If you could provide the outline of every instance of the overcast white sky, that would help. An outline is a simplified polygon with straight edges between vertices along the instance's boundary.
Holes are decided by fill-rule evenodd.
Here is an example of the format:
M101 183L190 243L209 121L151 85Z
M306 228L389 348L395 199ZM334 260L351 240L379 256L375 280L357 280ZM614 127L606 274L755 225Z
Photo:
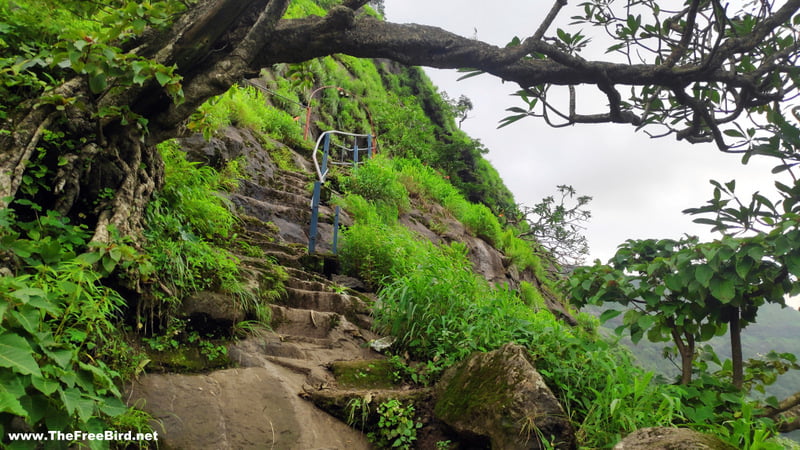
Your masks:
M538 119L525 119L498 131L498 121L507 115L505 108L519 105L511 95L519 86L487 75L456 81L460 74L451 70L426 69L428 75L439 88L453 98L465 95L473 101L474 109L462 127L470 136L480 139L490 151L487 156L520 203L532 206L546 196L555 194L557 184L568 184L576 188L579 194L592 196L592 217L586 231L590 246L589 262L595 259L608 260L626 239L661 238L679 238L685 233L699 235L704 239L713 239L707 227L692 223L692 217L681 214L682 209L701 206L712 194L711 178L722 182L737 179L737 191L746 194L758 190L771 197L774 179L769 170L778 162L767 158L754 158L747 166L741 165L740 156L722 153L711 145L695 145L677 141L672 137L652 139L629 126L615 125L582 125L554 130ZM500 0L492 2L481 0L385 0L386 18L390 22L434 25L458 34L503 46L515 36L523 38L533 33L552 4L549 0ZM580 14L572 2L562 11L560 22L550 30L551 34L557 26L566 27L570 16ZM600 30L585 28L583 33L590 36ZM596 44L598 54L602 55L606 45ZM579 98L578 112L589 113L596 111L582 110Z

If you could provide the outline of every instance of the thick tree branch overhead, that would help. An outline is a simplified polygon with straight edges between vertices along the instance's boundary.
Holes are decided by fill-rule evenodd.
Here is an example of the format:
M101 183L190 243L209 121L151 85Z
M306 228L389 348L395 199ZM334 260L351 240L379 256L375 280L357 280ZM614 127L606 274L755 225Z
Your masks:
M360 12L363 1L350 0L330 10L327 15L277 20L287 2L261 0L262 10L257 22L242 19L237 26L255 27L238 33L248 37L234 52L241 62L223 58L227 62L205 71L213 73L253 72L280 62L300 62L335 53L368 58L389 58L405 64L448 69L470 68L516 83L527 90L550 86L590 85L609 98L606 112L578 113L570 109L567 124L604 121L628 123L640 128L664 128L663 132L691 142L714 142L722 151L734 151L744 143L726 141L721 126L747 114L749 110L791 99L797 92L797 61L800 42L793 25L800 5L800 0L788 0L773 11L729 11L712 2L691 2L686 9L669 13L661 9L645 10L634 17L631 4L619 18L604 2L583 4L586 16L572 16L577 21L604 28L616 40L611 53L622 53L625 58L587 59L580 54L589 39L580 34L552 28L557 15L568 10L564 0L556 0L549 13L531 36L503 48L461 36L436 27L386 22ZM638 88L640 94L629 98L620 98L619 87ZM191 105L187 105L167 123L185 115ZM239 4L237 0L217 0L216 5ZM219 36L223 40L237 34L229 29ZM196 63L182 69L192 73L197 73ZM527 115L542 116L532 108ZM225 48L219 42L210 48ZM241 10L252 15L252 7ZM652 17L648 24L646 16L648 11ZM214 8L226 12L226 6Z

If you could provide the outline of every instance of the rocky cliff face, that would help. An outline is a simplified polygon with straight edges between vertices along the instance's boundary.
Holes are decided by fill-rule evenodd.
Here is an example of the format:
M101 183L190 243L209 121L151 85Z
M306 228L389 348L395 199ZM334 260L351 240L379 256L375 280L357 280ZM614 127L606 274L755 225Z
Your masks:
M243 231L238 237L279 263L287 273L284 296L268 305L272 313L271 331L238 340L229 346L230 367L205 373L152 373L143 376L129 387L129 403L138 405L158 419L155 428L162 435L161 448L209 449L240 448L296 449L369 448L369 443L360 431L345 424L353 400L374 405L387 398L415 399L426 426L420 431L420 448L432 448L437 441L457 440L450 427L444 425L432 414L432 391L394 385L354 386L335 376L332 366L362 378L386 368L386 358L368 345L381 337L371 331L370 305L377 298L357 280L336 274L335 258L307 255L310 191L312 167L305 156L286 148L298 170L279 169L255 137L247 131L230 128L209 142L196 135L181 142L190 159L215 166L242 157L245 178L230 198L242 221ZM537 284L534 275L511 270L507 257L480 238L472 236L440 206L428 206L424 209L412 209L401 217L401 222L424 238L437 242L461 241L467 245L475 271L492 282L518 286L522 280ZM232 298L217 292L202 292L185 301L182 314L224 327L248 317L249 311L238 310ZM330 253L333 234L332 211L323 205L317 249L322 254ZM254 285L258 285L259 259L239 254L243 272L253 274ZM569 320L569 314L553 299L549 299L553 311ZM438 233L430 228L430 217L435 214L439 222ZM351 222L345 213L341 223L346 226Z

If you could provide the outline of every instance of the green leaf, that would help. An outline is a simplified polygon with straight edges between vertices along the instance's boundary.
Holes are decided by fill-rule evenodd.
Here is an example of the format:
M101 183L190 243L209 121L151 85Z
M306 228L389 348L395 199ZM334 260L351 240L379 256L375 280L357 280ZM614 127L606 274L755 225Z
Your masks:
M163 86L170 82L172 80L172 76L162 71L155 71L155 76L158 82L161 86Z
M81 262L85 263L89 265L92 265L99 261L102 256L101 252L97 251L91 251L93 252L88 252L78 255L76 259Z
M700 341L706 341L714 337L717 331L717 326L711 323L704 323L700 329Z
M698 265L695 271L695 278L702 286L707 288L709 287L709 283L714 274L714 270L710 267L706 265Z
M67 369L71 364L73 357L73 351L68 349L50 350L44 347L43 352L55 362L60 368Z
M84 422L88 421L92 416L94 412L94 399L84 397L82 392L76 388L69 388L61 391L60 390L61 398L68 413L71 414L76 413L81 421Z
M713 277L709 283L709 288L713 296L721 302L726 304L735 299L736 295L735 283L731 280L718 277Z
M32 383L33 387L43 394L49 396L53 394L60 386L59 382L51 379L43 378L37 378L32 378Z
M91 92L95 94L100 94L108 87L106 73L100 72L93 75L89 78L89 85Z
M725 135L733 137L744 138L744 136L740 131L733 129L728 129L723 131Z
M20 398L25 395L25 387L22 383L22 378L9 371L2 371L0 374L0 412L5 412L17 415L27 419L28 413L20 402Z
M457 79L457 81L459 81L477 76L481 75L485 73L485 71L478 69L458 69L458 72L464 72L468 74L462 76Z
M600 315L599 319L601 323L605 323L605 322L614 318L622 314L622 311L610 309L605 311Z
M29 343L23 338L15 334L6 332L0 336L0 367L8 367L23 375L32 375L41 377L41 373L38 365L36 361L33 357L34 352Z
M644 330L648 329L652 326L655 321L655 317L648 315L644 315L639 318L637 322L638 326L642 328Z
M744 257L736 262L736 265L735 269L737 274L740 278L745 279L755 264L755 261L748 257Z
M740 394L728 393L724 392L720 394L720 398L725 401L729 403L736 404L737 406L742 403L742 397Z
M786 255L784 260L786 265L787 270L793 275L800 276L800 253L796 252Z
M11 311L8 318L13 320L25 329L29 334L35 334L39 328L40 320L39 311L28 306L29 307L21 307L16 310Z
M103 399L104 401L99 404L99 409L104 413L110 417L116 417L126 413L128 411L128 407L119 399L114 397L110 397Z
M102 259L102 265L104 270L106 274L111 274L116 266L117 262L113 259L107 255Z

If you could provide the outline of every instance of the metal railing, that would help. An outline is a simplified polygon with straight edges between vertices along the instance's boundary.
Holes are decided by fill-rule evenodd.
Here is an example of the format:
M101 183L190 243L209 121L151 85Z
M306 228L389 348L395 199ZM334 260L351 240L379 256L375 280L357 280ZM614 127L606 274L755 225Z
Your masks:
M363 159L368 159L373 151L373 136L368 134L357 134L331 130L321 134L316 143L312 156L317 176L314 187L311 204L311 221L309 233L309 253L315 253L318 230L319 208L321 197L321 189L328 173L328 164L352 165L357 166L361 159L360 153L364 154ZM340 209L337 205L335 212L333 230L332 254L337 254L338 234L338 228ZM332 136L342 136L346 140L352 137L352 146L346 146L332 141ZM330 158L332 146L337 151L339 156L338 161ZM366 140L366 146L359 148L359 138ZM320 148L322 144L322 162L317 161Z

